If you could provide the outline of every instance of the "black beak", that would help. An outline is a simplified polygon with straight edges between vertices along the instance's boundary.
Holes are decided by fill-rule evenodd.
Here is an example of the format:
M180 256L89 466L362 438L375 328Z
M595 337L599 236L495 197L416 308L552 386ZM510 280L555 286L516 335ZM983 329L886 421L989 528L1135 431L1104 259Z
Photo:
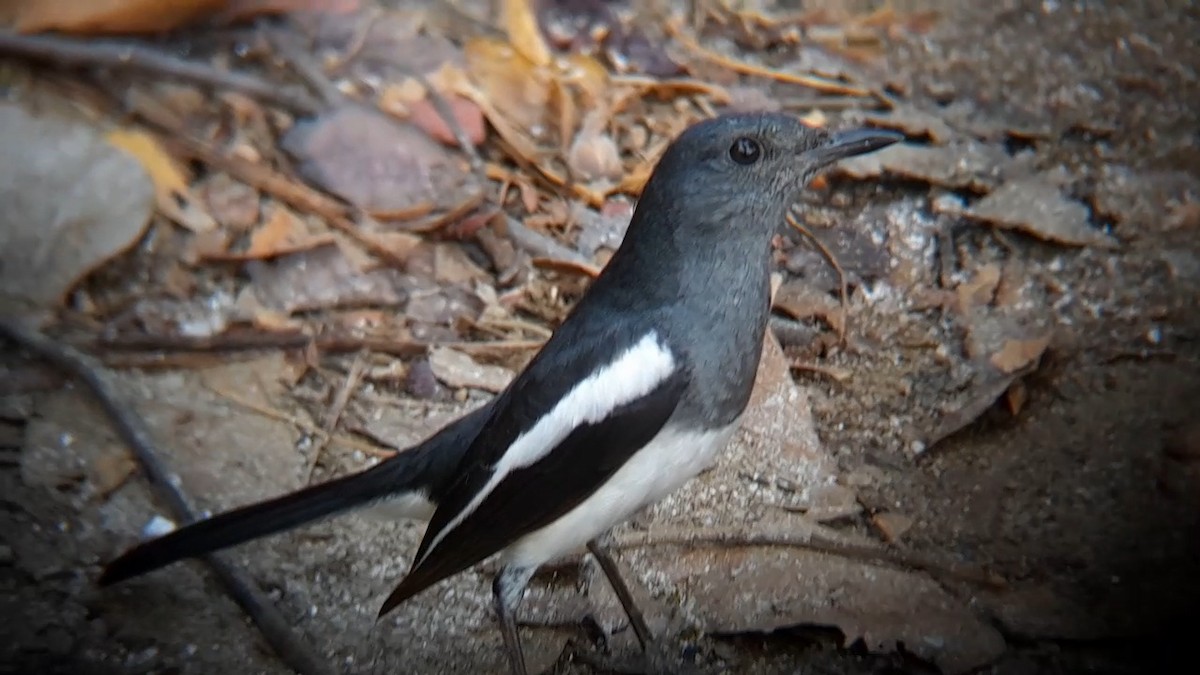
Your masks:
M896 132L878 129L861 129L833 133L826 144L809 152L819 167L842 159L875 151L904 140L905 136Z

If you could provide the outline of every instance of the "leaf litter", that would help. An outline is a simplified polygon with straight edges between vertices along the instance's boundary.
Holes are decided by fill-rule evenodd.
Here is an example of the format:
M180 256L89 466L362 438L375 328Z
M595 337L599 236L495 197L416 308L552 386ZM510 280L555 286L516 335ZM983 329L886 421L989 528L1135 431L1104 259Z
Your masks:
M873 557L880 547L909 545L941 559L926 537L930 515L899 507L867 508L875 482L855 483L839 431L846 409L827 413L829 387L866 402L883 401L871 388L891 387L909 408L872 410L887 426L870 450L903 458L926 451L1006 404L1010 416L1029 415L1040 399L1026 380L1060 344L1051 320L1030 308L1077 301L1071 288L1012 262L1022 245L1004 237L1010 229L1086 255L1115 243L1092 220L1113 217L1117 230L1152 225L1134 169L1105 165L1096 193L1030 172L1029 158L1051 132L1010 128L962 107L922 105L872 71L888 39L929 30L933 18L884 10L870 16L821 12L790 15L707 4L693 17L661 16L603 3L501 3L501 14L483 21L456 8L382 8L370 2L230 3L224 17L284 14L272 35L235 54L220 39L189 54L201 72L169 88L138 82L178 70L174 62L139 51L137 77L76 73L68 97L122 86L133 117L91 130L138 160L104 178L138 175L145 202L112 245L70 265L39 303L78 325L169 352L174 344L284 338L296 375L287 388L232 415L232 425L265 414L319 440L352 432L359 440L304 458L319 478L368 461L437 427L410 422L454 399L477 403L505 386L619 243L638 192L667 141L690 122L723 109L785 109L820 127L862 123L902 130L911 142L842 164L806 211L811 240L781 237L779 257L789 275L776 299L774 326L812 325L807 342L770 343L744 431L715 469L620 533L622 557L686 634L756 633L812 624L834 625L846 646L860 638L870 651L906 649L953 673L978 667L999 655L1004 640L972 610L971 593L948 593L940 569L902 551ZM129 303L92 302L100 291L88 273L123 264L148 222L157 261L173 259L170 271L124 282ZM574 587L556 588L530 613L572 627L592 612L614 628L622 622L600 578L585 575L589 601L581 603ZM151 19L130 0L126 20L74 18L58 27L83 34L153 30L194 20L179 13ZM66 481L85 481L109 505L125 498L128 464L113 458L97 460ZM1163 184L1168 229L1188 230L1195 184L1173 172ZM271 57L279 32L310 38L315 71ZM869 180L898 181L909 196L852 217ZM470 576L451 585L470 604L464 629L489 621ZM1000 615L1023 626L1045 605L1018 592ZM393 638L336 647L371 659L395 649ZM316 108L290 93L298 82L338 94ZM921 363L924 373L863 366L874 358ZM554 660L563 637L538 630L542 659ZM162 278L183 279L164 297L134 299ZM334 607L351 601L311 588L315 606ZM858 555L807 547L817 540L857 546ZM449 656L417 650L414 663L447 665ZM1028 143L1032 150L1014 157L1004 140ZM268 496L252 485L234 501ZM1184 250L1168 266L1186 270ZM296 458L287 440L271 447ZM275 366L252 369L270 380ZM78 58L108 58L85 48ZM934 187L927 197L912 182Z

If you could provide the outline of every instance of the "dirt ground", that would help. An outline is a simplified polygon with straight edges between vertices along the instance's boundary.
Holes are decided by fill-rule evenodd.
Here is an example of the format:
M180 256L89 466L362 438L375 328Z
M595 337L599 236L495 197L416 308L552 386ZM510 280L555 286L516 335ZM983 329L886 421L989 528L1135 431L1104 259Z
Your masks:
M807 204L815 231L849 259L854 252L820 223L887 236L884 269L853 291L849 345L815 350L778 333L788 354L816 367L794 371L797 395L809 403L816 436L838 485L854 488L849 509L820 523L826 535L879 542L889 526L903 522L894 550L983 569L1004 579L1004 589L938 578L919 591L954 605L969 649L930 643L880 646L850 634L851 619L822 621L796 609L775 609L784 619L739 621L688 597L688 584L670 582L685 552L632 547L621 557L651 593L677 658L714 671L780 673L1177 673L1196 658L1191 640L1200 626L1200 84L1200 12L1191 2L1095 3L1012 0L952 3L928 34L898 38L869 70L913 107L982 138L1035 176L1056 176L1064 193L1087 207L1087 225L1116 244L1068 246L958 216L936 204L976 201L975 191L887 173L876 181L839 178ZM111 590L93 586L101 564L130 543L156 510L142 480L105 480L127 473L116 436L80 389L10 351L0 365L26 384L0 398L0 673L288 673L199 563L181 564ZM485 573L463 573L376 623L376 602L406 570L422 526L350 516L235 549L226 554L262 584L297 630L342 672L502 672ZM314 442L281 420L243 414L252 404L304 415L304 398L269 374L287 370L283 354L265 353L206 370L120 371L129 400L160 438L190 495L211 511L291 490L307 480ZM564 570L526 603L531 662L550 668L569 639L588 652L594 630L577 618L596 606L600 625L619 624L610 599L572 600L596 573ZM481 399L433 403L370 389L352 403L364 426L402 447ZM1039 366L994 390L941 345L989 355L1013 328L1049 339ZM703 484L721 495L759 495L736 453ZM1001 272L983 305L965 313L945 308L987 266ZM803 578L807 559L826 571L858 569L864 562L797 553L786 565ZM363 453L329 451L317 478L368 462ZM702 517L703 509L677 500L645 518ZM942 434L940 424L982 400L985 408L960 430ZM846 598L847 613L860 617L871 613L872 597ZM560 659L560 672L602 672L578 657ZM627 630L611 637L616 651L631 649ZM870 625L904 624L904 613ZM898 595L919 592L897 581ZM801 261L791 279L813 269Z

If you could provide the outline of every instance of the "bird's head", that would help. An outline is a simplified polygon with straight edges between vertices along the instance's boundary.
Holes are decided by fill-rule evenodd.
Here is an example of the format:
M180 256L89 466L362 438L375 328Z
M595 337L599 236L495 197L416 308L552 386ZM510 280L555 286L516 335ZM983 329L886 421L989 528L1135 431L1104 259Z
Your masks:
M719 116L690 126L666 150L643 191L642 201L656 213L654 220L660 227L664 222L660 213L678 234L708 236L734 225L743 231L737 234L755 237L774 230L812 177L821 169L838 160L880 149L904 138L895 132L874 129L834 132L810 128L793 116L777 113L748 113Z

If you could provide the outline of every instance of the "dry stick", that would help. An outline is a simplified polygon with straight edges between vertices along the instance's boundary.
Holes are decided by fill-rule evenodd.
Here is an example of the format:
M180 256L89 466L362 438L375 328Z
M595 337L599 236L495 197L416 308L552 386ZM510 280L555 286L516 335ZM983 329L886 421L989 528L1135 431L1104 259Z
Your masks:
M329 225L345 234L372 254L391 265L402 268L407 261L357 226L350 217L355 211L352 207L294 180L268 167L237 157L223 154L192 136L175 121L153 106L134 98L131 104L134 112L142 119L165 133L160 140L171 153L199 161L211 167L225 172L245 183L293 207L322 217Z
M880 562L999 590L1007 588L1007 582L999 575L975 568L939 562L922 556L870 546L836 542L813 536L795 536L778 533L743 533L735 531L676 528L656 528L655 532L631 533L618 537L615 544L619 549L674 545L693 546L698 544L722 547L744 546L753 547L802 548L826 554L870 562Z
M786 83L798 85L828 94L856 96L869 96L872 92L868 89L839 82L811 75L805 75L771 69L735 59L705 48L693 38L685 33L675 20L666 24L667 31L689 51L701 58L714 64L742 74L764 77Z
M329 442L347 405L363 374L365 364L366 352L361 350L356 355L346 376L327 412L322 424L322 428L325 434L313 449L311 460L306 468L304 484L308 485L312 479L313 472Z
M140 418L128 409L103 367L92 358L68 346L59 344L36 331L25 327L11 319L0 319L0 334L81 381L89 388L122 439L135 455L153 487L179 521L192 523L198 519L177 484L177 479L161 461L150 432ZM278 656L291 668L300 673L316 675L331 675L334 671L298 637L249 577L218 555L210 554L202 556L229 594L258 627Z
M839 277L839 292L840 296L841 324L838 328L839 340L845 344L849 318L848 309L848 282L844 271L837 259L821 240L799 222L793 212L789 211L785 218L789 225L807 237L818 249L834 268Z
M289 424L309 435L317 438L327 445L331 441L348 448L361 451L372 456L387 458L395 454L394 450L378 447L349 437L335 436L299 418L282 411L259 404L233 392L202 381L202 385L212 393L248 411L269 419Z
M538 348L543 344L543 340L512 340L492 342L471 342L451 341L435 342L390 340L352 336L313 336L301 333L264 332L260 333L248 331L222 334L209 337L194 337L179 335L159 335L149 334L96 339L95 346L103 349L131 352L230 352L269 349L294 349L305 348L312 344L319 350L328 353L344 353L365 350L403 357L422 355L435 346L442 346L468 352L501 351L515 351Z
M184 60L140 45L93 41L86 42L48 35L18 35L0 31L0 55L13 56L67 66L89 66L128 69L190 81L216 88L235 90L261 100L304 114L310 114L318 109L318 104L306 95L247 74L220 70L208 64Z

